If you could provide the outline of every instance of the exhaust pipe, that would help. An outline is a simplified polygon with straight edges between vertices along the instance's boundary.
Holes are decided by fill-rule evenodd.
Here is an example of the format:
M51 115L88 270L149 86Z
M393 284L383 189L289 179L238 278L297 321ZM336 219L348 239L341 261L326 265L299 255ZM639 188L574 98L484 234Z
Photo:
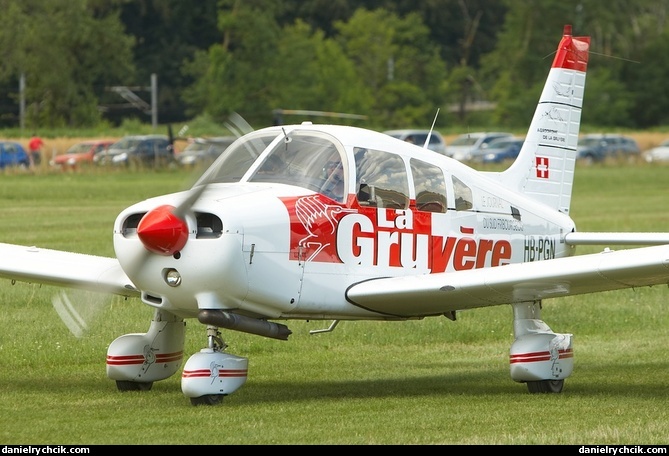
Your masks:
M281 340L287 340L292 331L285 325L249 317L243 316L217 309L204 309L199 311L197 320L201 323L227 329L239 331Z

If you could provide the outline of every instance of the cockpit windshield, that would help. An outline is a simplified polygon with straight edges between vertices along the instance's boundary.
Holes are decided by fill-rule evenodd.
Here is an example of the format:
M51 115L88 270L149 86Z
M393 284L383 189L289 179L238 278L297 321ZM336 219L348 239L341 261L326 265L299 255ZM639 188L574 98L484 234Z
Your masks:
M344 152L333 137L319 132L295 130L284 136L273 148L263 162L249 179L250 182L272 182L300 186L314 191L323 193L338 201L342 201L345 193L344 178L344 171L346 167L343 162Z
M256 160L272 141L276 138L278 133L275 129L274 131L262 131L250 133L240 138L228 147L221 154L205 173L200 178L195 185L210 183L224 183L239 182L244 175L250 168Z
M239 182L255 164L259 157L263 156L262 162L255 169L248 179L249 182L268 182L300 186L313 191L323 193L335 200L343 202L346 191L344 178L346 171L345 153L340 143L330 135L315 131L294 130L287 133L283 130L270 129L251 133L237 140L225 150L195 184L195 186L210 183L226 183ZM273 148L266 153L265 149L274 141Z

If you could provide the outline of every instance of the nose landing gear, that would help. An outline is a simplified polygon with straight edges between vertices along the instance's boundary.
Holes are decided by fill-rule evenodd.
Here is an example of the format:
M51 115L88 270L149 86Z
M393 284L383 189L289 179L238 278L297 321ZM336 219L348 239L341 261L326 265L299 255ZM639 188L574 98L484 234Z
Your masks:
M181 385L184 395L190 398L192 405L215 405L221 402L224 397L234 392L245 383L248 371L248 358L237 356L223 352L227 346L221 338L219 329L214 326L207 326L208 346L199 352L192 355L185 364L182 375Z

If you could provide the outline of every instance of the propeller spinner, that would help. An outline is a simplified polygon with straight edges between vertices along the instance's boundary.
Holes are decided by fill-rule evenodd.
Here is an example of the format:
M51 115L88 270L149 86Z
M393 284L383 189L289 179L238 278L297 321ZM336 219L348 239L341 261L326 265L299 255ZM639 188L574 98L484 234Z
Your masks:
M188 238L188 227L186 222L175 214L175 207L170 205L162 205L148 212L141 220L137 228L137 234L147 250L160 255L172 255L181 250L185 245Z
M139 223L137 229L137 234L147 250L157 254L167 256L172 255L181 250L185 246L189 233L188 226L184 218L186 213L206 189L206 185L201 185L190 190L178 206L166 205L159 206L146 213Z

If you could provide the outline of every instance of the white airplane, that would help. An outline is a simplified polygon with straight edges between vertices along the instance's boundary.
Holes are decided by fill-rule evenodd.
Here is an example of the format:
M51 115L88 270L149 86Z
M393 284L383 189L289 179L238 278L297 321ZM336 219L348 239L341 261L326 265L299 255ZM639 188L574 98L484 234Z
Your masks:
M286 341L292 332L279 320L332 320L328 332L341 320L401 320L445 317L455 321L457 311L495 305L512 305L514 340L509 351L511 380L526 384L531 393L559 393L574 367L572 334L555 334L540 317L543 299L669 283L669 235L664 233L579 233L569 215L590 37L574 37L566 26L520 155L506 171L478 171L448 157L374 131L345 126L302 124L270 127L247 133L230 146L189 190L144 200L123 210L114 221L113 240L117 259L0 243L0 278L106 292L138 299L156 309L147 333L122 335L109 345L106 361L107 376L122 390L149 390L153 383L175 375L184 361L185 319L197 318L206 333L206 346L186 360L181 373L181 389L194 405L213 405L245 384L249 359L228 353L220 332L224 328ZM64 298L53 302L74 333L85 324ZM577 244L631 245L635 248L575 256Z

